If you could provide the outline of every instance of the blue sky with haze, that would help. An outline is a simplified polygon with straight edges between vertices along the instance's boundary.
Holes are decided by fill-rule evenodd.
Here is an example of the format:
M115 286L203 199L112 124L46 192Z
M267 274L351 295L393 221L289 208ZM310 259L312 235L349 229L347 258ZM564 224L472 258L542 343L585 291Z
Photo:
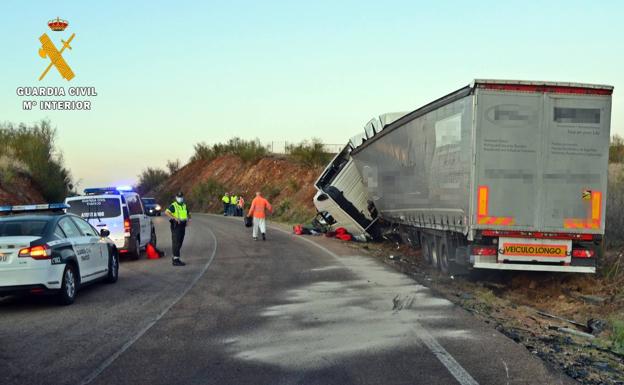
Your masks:
M147 166L163 167L168 159L188 160L195 142L218 143L234 136L265 141L296 141L318 136L328 143L344 143L372 117L385 112L411 110L469 83L473 78L491 78L566 81L614 85L612 133L624 134L624 98L619 95L624 86L624 52L622 48L624 3L616 1L429 1L317 1L313 2L241 1L143 1L5 1L0 4L3 57L0 74L0 121L31 123L47 117L59 131L58 143L67 165L83 186L134 182L138 173ZM22 111L16 87L37 86L95 86L99 95L93 99L93 111ZM38 37L46 31L57 45L74 32L73 49L63 54L77 76L68 84L54 69L41 83L37 79L48 62L38 56ZM47 21L58 16L69 21L71 26L62 34L49 31Z

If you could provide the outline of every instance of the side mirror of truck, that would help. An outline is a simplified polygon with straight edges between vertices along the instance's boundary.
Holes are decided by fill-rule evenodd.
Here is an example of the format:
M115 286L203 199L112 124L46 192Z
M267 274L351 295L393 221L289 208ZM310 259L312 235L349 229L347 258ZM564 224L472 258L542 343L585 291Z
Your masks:
M104 238L109 236L110 235L110 231L106 229L101 229L100 232L100 236Z

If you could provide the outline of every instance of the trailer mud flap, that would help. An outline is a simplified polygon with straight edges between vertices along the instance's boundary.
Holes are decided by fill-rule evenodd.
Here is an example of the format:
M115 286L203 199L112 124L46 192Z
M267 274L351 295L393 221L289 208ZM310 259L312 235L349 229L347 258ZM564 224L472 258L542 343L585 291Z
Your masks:
M470 273L470 264L469 266L470 258L470 246L462 246L455 249L455 256L449 259L448 270L448 275L466 275Z

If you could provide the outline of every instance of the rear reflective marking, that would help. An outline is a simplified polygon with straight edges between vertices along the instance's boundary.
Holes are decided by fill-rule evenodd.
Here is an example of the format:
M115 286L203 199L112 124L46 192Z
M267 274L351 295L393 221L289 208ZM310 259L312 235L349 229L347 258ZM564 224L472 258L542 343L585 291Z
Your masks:
M478 190L478 217L487 216L488 210L487 203L488 205L488 187L486 186L480 186Z
M564 218L564 228L573 229L599 229L601 225L602 216L602 193L598 191L592 191L591 194L590 200L587 200L585 195L581 197L583 200L588 202L590 207L588 207L588 218L585 219L581 218Z
M481 224L503 226L509 226L514 224L514 218L510 217L500 217L488 216L489 207L488 206L488 198L489 190L488 186L478 186L477 211L477 223Z

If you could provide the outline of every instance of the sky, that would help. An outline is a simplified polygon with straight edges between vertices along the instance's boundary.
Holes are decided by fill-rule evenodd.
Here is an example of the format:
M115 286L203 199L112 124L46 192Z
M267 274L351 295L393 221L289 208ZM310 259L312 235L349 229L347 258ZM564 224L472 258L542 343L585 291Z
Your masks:
M615 85L611 131L624 136L624 70L624 22L624 2L614 1L404 1L217 1L50 1L3 0L0 5L3 58L0 67L0 122L28 123L49 119L58 132L57 145L79 188L135 182L139 173L147 167L164 167L168 159L188 160L197 142L215 143L237 138L296 142L316 136L329 144L345 143L374 116L390 111L410 111L470 83L475 78L542 80ZM86 98L94 105L90 111L24 111L16 88L38 86L95 87L98 96ZM74 32L73 47L62 54L77 76L68 83L54 68L42 81L37 80L50 60L38 57L39 37L45 31L57 47ZM71 23L65 32L51 32L46 22L59 16Z

